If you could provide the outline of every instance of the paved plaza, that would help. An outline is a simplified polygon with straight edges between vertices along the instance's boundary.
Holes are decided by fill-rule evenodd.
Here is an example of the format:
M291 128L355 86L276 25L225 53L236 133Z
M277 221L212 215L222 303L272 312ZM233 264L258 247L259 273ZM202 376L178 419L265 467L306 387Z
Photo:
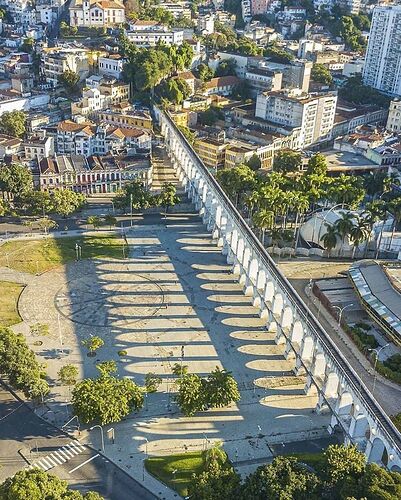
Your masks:
M76 262L28 279L19 301L19 309L24 322L16 328L28 335L30 345L46 363L49 376L56 382L58 369L65 364L72 363L79 367L81 377L97 376L95 362L113 359L117 362L120 376L130 377L141 386L148 371L159 374L163 380L158 392L147 397L145 407L115 426L115 445L106 438L106 454L138 479L142 479L144 457L150 455L177 453L206 447L215 441L222 441L231 459L241 472L246 472L272 457L274 447L284 442L327 436L328 415L317 415L314 411L316 396L303 394L303 377L295 378L292 374L293 362L283 359L284 346L274 345L274 332L268 332L249 298L245 296L221 253L196 215L170 217L159 225L134 226L128 234L129 258L124 260L100 259ZM174 386L173 365L180 362L184 345L184 362L190 372L206 375L217 366L232 371L241 391L241 402L230 407L200 413L191 418L182 417L173 400ZM48 419L60 426L72 417L69 390L55 385L46 410L42 409ZM80 342L91 334L103 337L105 344L93 359L88 357ZM152 491L167 498L173 494L145 473L145 483ZM30 335L28 326L36 323L49 324L49 334L45 336ZM82 433L83 439L100 447L99 432ZM120 350L127 350L127 356L118 356Z

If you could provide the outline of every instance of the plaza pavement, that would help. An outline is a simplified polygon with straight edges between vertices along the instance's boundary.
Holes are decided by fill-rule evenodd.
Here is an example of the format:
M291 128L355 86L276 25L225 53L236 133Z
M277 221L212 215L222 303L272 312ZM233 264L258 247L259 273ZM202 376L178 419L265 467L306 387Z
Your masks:
M51 395L39 412L50 421L61 427L71 416L70 390L57 384L57 372L64 364L71 363L79 367L81 377L97 376L95 362L113 359L117 362L119 375L129 377L142 386L147 372L159 373L163 381L157 393L149 395L142 410L127 417L123 422L105 427L105 454L161 498L174 498L175 494L143 471L143 460L148 455L160 455L203 449L220 440L239 471L247 472L272 458L274 446L284 442L327 436L328 415L317 415L314 411L317 396L304 394L302 377L297 382L291 374L294 362L283 359L284 346L275 345L273 332L266 331L264 322L241 289L220 252L196 215L182 215L153 226L134 226L127 236L130 252L127 260L97 259L74 262L38 276L20 277L20 281L27 283L18 303L23 322L14 329L22 331L37 354L47 365L47 370L53 386ZM205 375L218 366L232 371L241 391L241 402L230 407L199 413L191 418L182 417L173 400L175 389L172 365L181 362L182 345L185 349L183 362L191 372ZM93 359L88 357L80 342L91 334L103 337L105 344ZM43 337L30 335L28 326L36 323L49 324L49 336ZM83 440L100 447L99 428L91 432L82 431ZM110 441L106 431L112 426L115 431L115 444ZM272 379L280 378L283 386L272 388ZM127 350L127 356L119 357L118 350Z

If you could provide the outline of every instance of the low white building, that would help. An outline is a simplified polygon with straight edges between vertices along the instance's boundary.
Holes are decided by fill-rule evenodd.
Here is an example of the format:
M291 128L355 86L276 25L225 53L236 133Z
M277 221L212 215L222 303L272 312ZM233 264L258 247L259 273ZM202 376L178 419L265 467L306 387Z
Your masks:
M127 60L123 58L117 54L112 54L108 56L103 56L99 57L98 61L99 73L101 75L109 75L115 78L120 79L122 74L123 67Z
M165 27L159 27L158 29L142 30L135 29L137 30L127 32L126 35L131 42L140 47L150 47L155 46L160 43L164 43L166 45L182 45L184 38L184 34L183 30L177 29L173 29L171 30Z
M58 154L72 154L88 156L95 154L104 155L111 152L116 153L124 150L128 150L132 153L142 152L147 153L150 151L151 143L151 136L149 132L134 128L125 128L109 124L97 125L90 121L78 123L68 120L58 123L57 132L57 139L56 146Z
M31 136L28 140L24 141L23 145L24 151L24 155L25 159L30 160L38 160L54 155L54 137L38 136Z
M214 33L215 23L215 16L211 14L206 14L208 15L199 15L197 21L197 30L204 35L210 34Z
M118 0L72 0L69 10L70 16L70 25L77 27L106 27L125 23L125 13L124 4Z
M362 74L364 66L364 59L354 59L352 60L344 63L344 67L342 73L345 76L349 78L355 76L359 74Z

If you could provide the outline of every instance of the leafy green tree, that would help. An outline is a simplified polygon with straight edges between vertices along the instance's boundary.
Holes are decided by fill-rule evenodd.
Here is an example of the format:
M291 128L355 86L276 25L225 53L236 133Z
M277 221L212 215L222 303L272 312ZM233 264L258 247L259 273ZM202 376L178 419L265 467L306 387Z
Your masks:
M9 203L5 200L0 198L0 217L7 215L10 209Z
M173 365L172 372L173 374L177 376L181 376L187 374L188 372L188 365L185 365L181 363L176 363Z
M339 96L350 102L357 104L375 104L385 108L389 107L390 98L382 94L372 87L366 86L362 83L362 77L360 75L349 78L347 82L339 91Z
M93 379L85 379L80 382L74 387L72 395L72 402L75 414L85 423L93 423L97 422L103 425L115 422L119 422L133 410L139 410L143 405L143 390L139 387L130 379L125 378L121 379L108 375Z
M241 100L246 100L251 98L251 89L248 82L245 80L241 81L235 85L231 93L231 97L234 99Z
M93 356L99 348L100 349L104 344L104 340L97 336L90 335L90 337L82 341L82 345L86 347L89 351L89 355Z
M328 200L336 204L348 205L352 208L353 207L358 208L365 195L365 191L363 187L363 179L359 177L342 174L335 178L331 178L329 182L326 196Z
M189 97L191 93L190 87L185 80L178 78L174 78L167 80L163 80L157 88L157 93L162 97L166 99L170 102L176 104L182 104L183 100Z
M294 60L294 55L289 52L277 46L277 44L273 43L272 45L264 49L264 56L269 58L272 62L282 63L286 64Z
M302 154L298 152L290 150L281 150L275 155L274 160L273 167L275 171L284 173L295 172L299 171L301 167L302 163Z
M23 52L31 53L33 51L34 45L34 39L30 37L26 37L28 38L25 38L23 43L21 46L20 50Z
M398 500L401 496L401 474L398 472L391 472L380 466L374 463L371 463L366 465L363 475L356 474L353 476L348 476L343 483L339 483L341 499L352 498L365 498L368 500Z
M210 81L214 76L214 71L207 65L203 63L200 63L197 69L197 72L198 78L204 82Z
M218 77L233 75L235 76L236 64L235 59L227 59L222 61L219 65L216 70L215 76Z
M178 405L185 416L193 416L198 411L202 410L205 406L204 401L204 394L202 380L197 374L185 374L177 381L178 387L178 392L175 398Z
M16 137L21 137L25 135L26 129L26 114L22 111L11 111L9 112L4 112L0 117L0 130L2 133Z
M240 476L236 473L231 465L226 460L223 464L218 460L212 460L207 463L204 471L199 474L194 476L188 488L188 495L191 499L198 500L218 500L234 498L240 494Z
M317 153L312 156L309 160L307 166L307 172L306 170L307 175L313 175L326 176L327 172L327 161L325 156L320 153Z
M212 106L204 111L198 113L198 115L197 119L200 124L205 125L212 125L216 123L219 119L223 118L224 114L223 116L221 109L216 106Z
M261 168L261 161L259 157L255 154L253 154L251 158L246 162L246 165L250 167L251 169L255 171Z
M68 36L70 27L65 21L61 21L60 26L59 25L60 32L62 36Z
M331 85L333 80L333 78L330 71L324 64L316 63L312 66L311 77L315 82L318 82L327 85Z
M352 17L348 16L341 16L339 23L339 28L340 34L344 41L346 46L353 50L360 50L364 47L366 43L362 36L360 31L354 24Z
M7 375L9 382L14 388L22 390L26 397L32 397L45 396L49 391L48 383L44 380L45 372L42 365L37 361L34 353L28 346L24 337L15 333L8 328L0 327L0 373Z
M65 70L58 78L58 82L63 86L66 91L66 92L74 94L79 90L78 84L80 79L79 75L75 72L71 70Z
M146 374L145 379L145 384L146 392L151 393L156 392L158 388L162 382L162 378L151 372L150 372Z
M319 491L319 479L315 474L308 471L299 464L295 458L283 457L280 456L275 458L271 464L264 465L260 467L246 478L243 488L243 497L248 499L257 500L317 500L321 498Z
M52 229L56 229L58 226L58 224L53 220L47 217L43 217L37 221L39 228L44 230L47 235L47 232Z
M89 491L83 495L77 491L69 489L67 481L60 479L56 476L47 473L38 468L28 470L26 469L18 472L13 476L6 479L0 486L0 498L3 500L64 500L104 500L97 492Z
M238 402L241 398L238 388L237 382L236 382L231 373L225 370L221 370L217 367L210 373L204 386L205 396L205 403L212 408L227 406L234 402Z
M322 466L323 476L326 484L332 489L337 490L348 477L358 478L364 473L366 465L366 456L358 450L355 445L351 446L337 445L329 445L324 454L324 458Z
M54 189L52 192L52 202L54 209L56 213L65 217L80 209L84 204L86 199L84 195L80 193L77 193L68 189Z
M228 196L234 201L235 205L238 205L242 195L253 190L256 185L256 176L254 171L248 166L242 164L232 168L225 168L218 171L216 176L218 181Z
M53 208L50 194L46 191L31 190L26 192L24 196L23 203L26 207L28 212L33 215L43 215L44 218L47 213L51 212Z
M75 365L69 364L65 364L58 372L58 378L63 385L70 386L75 385L77 381L78 373L78 369Z
M8 200L13 199L15 203L26 199L27 193L31 193L33 181L32 175L28 168L23 165L12 163L14 164L0 166L0 190L5 198Z
M129 62L129 69L131 69L132 77L136 88L140 91L146 91L152 89L164 78L172 72L173 68L173 61L165 51L160 48L148 49L145 52L140 52L134 55Z
M101 220L99 216L93 215L92 215L88 217L87 220L88 225L92 225L95 229L98 229L99 228L101 224Z
M117 220L114 216L110 215L106 215L104 219L105 223L108 225L110 230L111 230L111 228L117 224Z
M169 207L175 206L176 204L180 202L180 198L176 195L176 188L174 184L170 183L163 183L161 193L158 197L158 201L159 205L165 206L165 215L166 217Z
M101 374L102 377L110 376L112 373L116 373L117 371L117 365L115 361L113 360L110 360L106 361L100 362L96 364L96 368L98 369Z
M130 183L125 185L123 190L118 193L114 200L114 204L117 208L122 209L131 209L131 201L132 203L132 208L135 209L148 208L151 204L152 200L150 194L146 189L142 181L138 180L134 180L134 181Z

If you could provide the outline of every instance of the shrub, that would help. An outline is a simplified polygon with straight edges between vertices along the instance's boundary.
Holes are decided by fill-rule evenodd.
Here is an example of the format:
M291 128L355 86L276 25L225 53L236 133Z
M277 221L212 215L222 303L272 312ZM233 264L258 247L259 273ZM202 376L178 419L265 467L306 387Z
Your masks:
M355 327L359 328L363 330L368 331L371 329L371 325L368 324L363 322L359 322L355 324Z
M118 354L118 356L122 357L127 355L127 351L125 350L119 350L117 354Z
M23 391L26 397L31 397L36 398L48 394L49 390L48 383L44 380L45 374L43 365L38 362L33 351L27 345L24 337L15 333L9 329L0 327L0 372L7 376L12 386Z

